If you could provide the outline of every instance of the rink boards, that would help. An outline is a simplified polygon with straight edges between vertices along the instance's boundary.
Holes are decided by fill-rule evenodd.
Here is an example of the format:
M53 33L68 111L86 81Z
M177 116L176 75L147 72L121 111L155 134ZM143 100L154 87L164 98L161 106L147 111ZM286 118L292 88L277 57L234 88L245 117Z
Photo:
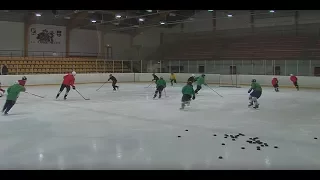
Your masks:
M292 83L289 79L289 76L283 76L261 75L237 75L238 83L241 85L249 85L252 79L256 79L262 86L271 86L271 81L273 77L278 77L280 87L293 87ZM56 85L62 83L63 74L45 74L41 75L27 75L28 81L28 86L33 85ZM153 78L151 73L112 73L117 78L118 82L127 83L140 83L138 82L145 83L150 82ZM77 74L76 79L76 84L99 83L106 82L109 77L109 73L99 73L95 74ZM320 78L316 77L304 76L298 76L298 83L301 88L320 88ZM207 74L206 75L206 83L211 84L217 84L221 83L222 78L225 85L232 84L232 76L236 76L233 75ZM0 76L0 81L4 87L11 85L19 79L21 79L21 75L8 75L4 76ZM193 74L189 73L177 73L176 75L178 83L183 83ZM158 77L162 76L165 80L169 81L170 73L155 73ZM201 74L196 74L197 76Z

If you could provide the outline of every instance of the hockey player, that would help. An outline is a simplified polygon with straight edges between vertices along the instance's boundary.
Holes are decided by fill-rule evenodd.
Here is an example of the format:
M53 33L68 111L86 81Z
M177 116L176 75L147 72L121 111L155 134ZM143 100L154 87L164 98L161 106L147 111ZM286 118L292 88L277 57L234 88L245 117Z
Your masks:
M160 77L160 79L156 81L156 90L153 98L154 100L159 92L159 99L161 98L162 92L164 89L165 87L166 89L166 81L162 79L164 78L162 77Z
M22 85L20 86L25 86L27 80L26 76L23 76L21 80L18 80L18 84Z
M116 88L119 89L119 86L116 86L117 80L111 73L109 76L109 77L108 81L112 80L112 83L113 91L116 91Z
M75 88L74 82L75 80L74 76L76 76L76 72L74 71L71 73L66 74L63 78L64 79L62 84L61 85L60 89L57 95L56 94L56 99L58 98L60 94L64 89L64 88L68 89L66 91L66 93L64 96L65 101L66 99L66 98L70 90L70 87L71 85L74 90Z
M198 93L202 87L202 84L207 85L205 82L205 78L204 80L205 76L203 73L202 75L198 77L195 79L197 83L197 90L196 88L195 93L198 94Z
M271 82L276 92L279 92L279 89L278 80L275 76L272 80L272 82Z
M195 97L195 92L192 85L192 81L188 81L186 87L185 85L182 89L182 93L183 95L181 100L182 104L181 102L181 108L179 109L184 109L185 105L190 105L191 97L194 101Z
M257 83L255 79L252 79L251 87L248 91L248 93L250 93L249 99L249 103L248 107L254 106L253 107L254 109L259 108L259 104L257 100L258 99L259 99L262 93L262 89L259 83Z
M1 83L0 81L0 97L4 96L5 90L3 88L2 90Z
M158 76L155 75L155 73L152 74L153 78L152 81L155 81L156 84L159 79Z
M173 82L176 83L177 83L176 80L176 75L173 73L171 73L170 78L171 86L173 86Z
M187 82L191 82L194 83L195 81L195 75L193 73L192 76L188 78Z
M290 75L290 79L293 83L297 90L298 92L299 90L299 86L297 80L298 82L298 79L295 75L291 74Z
M24 92L26 91L25 87L19 84L15 84L11 86L7 89L8 96L7 94L7 99L3 108L2 111L5 114L3 115L7 115L10 110L14 105L20 92Z

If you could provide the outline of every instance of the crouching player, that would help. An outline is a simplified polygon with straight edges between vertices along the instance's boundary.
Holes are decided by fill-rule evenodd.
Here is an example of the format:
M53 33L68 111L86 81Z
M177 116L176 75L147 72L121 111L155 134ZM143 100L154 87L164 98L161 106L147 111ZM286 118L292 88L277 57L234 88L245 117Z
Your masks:
M299 90L299 86L297 80L298 82L298 79L295 75L291 74L290 75L290 79L293 83L297 90L298 92Z
M0 97L4 96L5 90L3 88L2 90L1 83L0 81Z
M115 90L119 89L119 86L116 85L117 81L117 79L111 74L110 73L108 81L112 80L112 83L113 91L117 91Z
M202 84L207 85L205 82L205 78L204 80L205 76L203 73L201 76L196 78L195 80L197 83L197 90L196 88L195 93L198 94L198 93L201 89L202 88Z
M164 89L165 87L166 89L166 83L164 79L163 81L163 77L160 77L160 79L156 81L156 90L153 98L154 100L159 92L159 99L161 98L162 92Z
M275 76L272 80L272 82L271 82L276 92L279 92L279 89L278 80Z
M2 111L4 114L5 115L9 114L8 113L15 104L16 101L20 93L20 92L24 92L26 91L25 87L20 85L21 84L15 84L11 86L7 89L7 95L8 93L7 98L5 104L2 110Z
M176 79L176 75L173 73L171 73L170 78L171 86L173 86L173 81L176 85L177 82Z
M188 81L186 87L185 85L182 89L182 93L183 95L181 100L182 104L181 102L181 108L179 109L185 109L183 108L187 105L190 105L191 97L194 101L195 97L195 92L192 85L193 82L192 81Z
M74 71L70 74L71 73L66 74L63 78L64 79L62 84L61 85L60 89L57 95L56 94L56 99L58 98L60 94L65 88L67 89L65 94L64 96L64 100L68 99L67 98L67 96L70 90L70 86L72 86L73 89L75 89L75 85L74 84L75 80L74 76L76 76L76 72Z
M259 83L257 83L255 79L252 79L251 87L248 92L249 93L250 93L249 99L249 103L248 107L254 106L252 107L256 109L259 108L259 104L257 100L259 99L262 93L262 89Z

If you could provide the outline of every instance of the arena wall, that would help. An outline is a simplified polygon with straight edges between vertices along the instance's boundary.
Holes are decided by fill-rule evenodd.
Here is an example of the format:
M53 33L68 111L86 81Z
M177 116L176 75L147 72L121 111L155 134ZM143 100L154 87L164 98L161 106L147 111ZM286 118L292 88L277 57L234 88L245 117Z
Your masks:
M48 75L27 75L28 80L27 85L57 85L61 84L62 80L63 74L52 74ZM117 73L112 74L117 78L119 83L151 83L152 77L152 73ZM91 83L102 83L106 82L110 75L104 72L103 74L77 74L76 79L76 84ZM244 86L249 85L253 78L257 80L261 85L271 87L271 79L275 76L257 75L239 75L237 79L240 85ZM298 82L301 88L320 88L320 78L316 77L298 76ZM231 78L231 75L206 74L206 82L209 84L219 84L220 79L222 78L227 80ZM7 86L11 85L19 79L21 78L21 75L8 75L6 76L0 76L0 80L3 86ZM281 87L293 87L292 83L289 79L289 76L277 76ZM179 83L184 83L192 75L185 73L176 74L178 84ZM158 76L163 76L164 79L168 81L170 74L168 73L157 73ZM228 80L223 82L228 83Z
M105 52L108 45L112 47L112 58L115 59L127 59L128 55L127 56L126 50L130 49L131 47L132 42L131 37L129 34L119 33L108 33L104 34L104 44Z
M69 55L75 56L82 55L86 56L94 55L98 53L103 52L102 48L104 48L104 46L101 41L102 35L101 31L94 30L74 29L70 31L70 32Z
M14 50L13 55L18 56L19 56L23 55L24 47L24 23L16 22L12 22L0 21L0 56L10 56L11 54L6 51L10 50Z

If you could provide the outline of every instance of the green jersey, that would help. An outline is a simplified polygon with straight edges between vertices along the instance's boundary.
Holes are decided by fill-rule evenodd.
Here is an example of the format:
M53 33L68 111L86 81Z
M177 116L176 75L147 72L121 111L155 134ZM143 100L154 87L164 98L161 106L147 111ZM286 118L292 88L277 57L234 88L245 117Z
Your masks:
M251 86L252 90L259 91L261 91L262 93L262 89L259 83L253 82L252 81Z
M205 82L204 77L200 76L199 78L198 76L196 83L197 81L197 85L202 86L200 85L205 84Z
M161 86L166 87L166 81L162 79L160 79L156 81L156 83L157 87Z
M20 92L24 92L26 90L25 87L22 86L18 84L15 84L11 86L7 89L7 100L9 100L16 101L18 96L19 96Z
M183 87L182 90L182 94L186 94L192 96L193 95L194 97L195 93L194 90L192 86L193 85L187 85Z

